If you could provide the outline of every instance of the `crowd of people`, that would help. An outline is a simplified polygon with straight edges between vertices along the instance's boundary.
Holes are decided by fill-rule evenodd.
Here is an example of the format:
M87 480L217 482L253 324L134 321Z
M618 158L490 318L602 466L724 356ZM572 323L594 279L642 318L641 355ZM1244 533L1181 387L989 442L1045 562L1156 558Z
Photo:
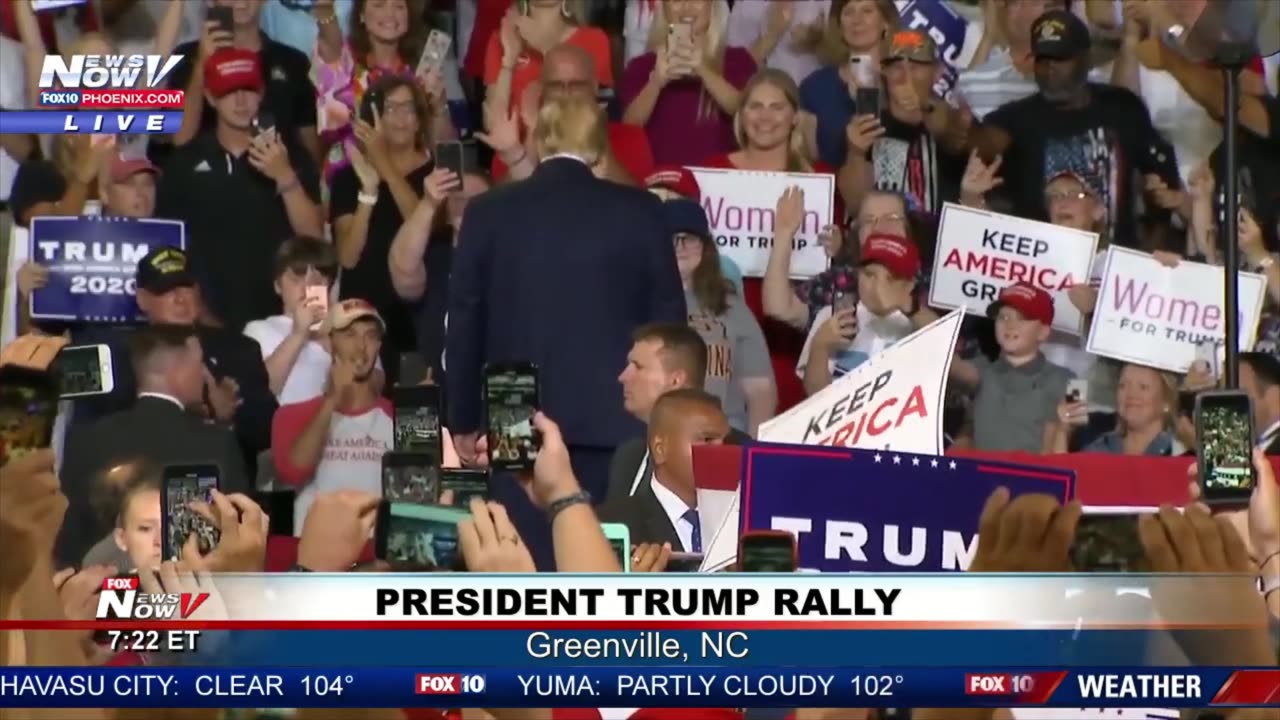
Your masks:
M6 347L5 361L46 370L62 345L105 344L115 360L112 392L61 401L48 450L10 460L0 484L0 543L24 560L5 569L0 598L27 607L30 592L73 602L94 574L153 569L162 558L160 470L168 465L217 464L220 490L196 506L224 531L216 546L183 550L184 568L347 570L362 557L384 489L384 455L398 448L393 389L425 383L439 387L444 466L478 468L537 457L532 478L494 471L488 501L471 501L457 540L467 571L611 572L620 569L598 521L628 524L641 570L664 570L673 553L702 552L690 447L750 441L765 424L940 317L929 301L940 215L948 202L1099 236L1090 279L1059 291L1089 323L1109 246L1140 251L1171 267L1187 261L1221 266L1226 223L1237 228L1240 267L1267 280L1256 344L1239 356L1239 385L1251 401L1252 422L1214 426L1254 437L1206 438L1218 451L1280 453L1280 120L1274 65L1259 57L1240 71L1238 218L1223 215L1223 74L1180 50L1169 29L1192 25L1205 4L1175 0L981 0L969 3L978 41L961 66L889 0L96 0L40 14L27 2L0 3L0 107L35 107L44 55L134 52L182 56L168 83L185 91L181 129L169 136L0 135L0 199L18 229L41 217L94 215L181 220L186 248L151 248L134 275L141 325L32 318L31 298L49 285L51 269L27 258L6 285L19 338ZM1196 455L1195 395L1222 383L1217 363L1197 361L1184 374L1089 353L1083 338L1054 329L1055 296L1021 280L999 288L985 313L967 317L951 363L943 419L949 447L989 452ZM1258 461L1259 487L1247 512L1162 514L1140 536L1153 569L1191 572L1237 571L1264 578L1258 617L1280 617L1280 506L1269 464ZM811 205L797 186L767 203L773 237L759 273L734 262L694 168L829 176L833 222L818 229L827 268L804 278L794 270ZM521 425L529 410L503 410L485 394L485 367L518 365L536 369L537 428ZM1068 567L1065 546L992 547L986 529L972 571L1054 571ZM295 492L293 561L269 566L260 492ZM1191 563L1188 529L1221 532L1240 553ZM1073 512L1020 496L1001 511L1044 522ZM407 533L394 537L396 559L433 557ZM30 427L16 414L1 425L4 445L22 444ZM60 665L102 660L64 642ZM1274 665L1274 645L1236 664Z

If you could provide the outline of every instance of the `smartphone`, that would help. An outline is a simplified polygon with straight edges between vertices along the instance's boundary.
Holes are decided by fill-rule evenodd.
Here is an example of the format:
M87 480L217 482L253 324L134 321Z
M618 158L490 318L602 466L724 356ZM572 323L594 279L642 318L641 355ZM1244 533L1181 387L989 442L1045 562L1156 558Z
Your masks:
M459 141L438 143L435 147L435 163L437 168L443 168L453 171L460 179L466 171L463 144Z
M1088 403L1088 380L1078 379L1070 379L1066 385L1065 396L1065 401L1075 403Z
M1158 176L1169 189L1179 189L1183 187L1181 176L1173 146L1158 135L1149 141L1147 152L1148 154L1147 163L1148 171Z
M694 573L699 572L704 560L704 553L678 552L673 551L670 558L665 572L674 573Z
M212 503L212 491L220 487L220 470L217 465L209 464L171 465L164 467L162 474L162 529L162 556L165 561L179 560L183 546L193 534L196 538L201 555L209 553L216 547L220 539L220 532L217 527L191 509L189 504L195 500Z
M873 55L863 55L851 55L850 60L850 73L857 87L879 87L877 80L878 69Z
M51 373L14 365L0 366L0 465L34 451L50 447L53 430L58 410L58 388Z
M398 386L392 389L392 401L394 413L394 451L428 453L439 463L442 456L442 436L440 431L441 415L441 404L440 389L436 386L417 385L413 386Z
M59 379L59 397L70 398L108 394L114 390L114 374L110 347L104 344L67 346L62 349L54 362L55 372Z
M855 99L856 114L861 115L871 115L876 117L880 117L882 112L882 107L881 90L877 85L876 87L858 87L855 91Z
M325 315L327 316L329 310L330 300L330 291L328 287L323 285L308 285L305 291L305 298L304 302L309 305L314 304L323 309ZM325 323L323 319L310 327L310 331L317 331L321 329Z
M206 16L207 22L212 22L217 24L219 30L226 33L233 33L234 29L234 20L233 11L231 7L220 5L216 5L208 7Z
M441 489L439 462L432 455L425 453L395 451L384 453L382 457L382 485L383 497L389 502L421 504L426 505L438 503Z
M452 569L458 557L457 526L460 521L470 518L470 512L459 508L383 501L379 506L375 529L375 556L381 560L427 564L444 569Z
M406 352L399 355L399 384L405 386L417 386L426 381L430 368L421 353L415 352Z
M1138 536L1138 520L1141 515L1158 513L1158 508L1116 508L1099 507L1085 509L1079 521L1069 557L1076 572L1140 573L1149 571L1147 556Z
M383 103L382 94L378 89L374 88L367 91L361 101L358 114L359 119L372 126L375 124L375 114L380 115L383 110Z
M453 495L452 507L467 508L472 498L486 499L492 496L489 473L485 470L469 468L442 468L440 472L440 489L441 493L447 490L452 491Z
M276 130L276 122L274 116L270 113L266 111L260 111L256 117L252 120L252 131L255 136L272 131Z
M677 22L670 24L669 28L667 49L669 57L679 47L689 45L692 41L692 24L685 22Z
M533 424L533 417L540 405L540 391L537 367L531 363L514 363L510 364L486 366L484 388L487 413L487 437L491 468L497 470L532 471L542 439Z
M446 60L452 41L449 35L433 28L428 37L416 68L415 74L420 77L441 69Z
M1242 504L1247 503L1252 494L1257 479L1251 458L1256 438L1251 401L1245 393L1238 391L1206 391L1198 394L1195 409L1195 428L1198 441L1197 462L1202 499L1207 505Z
M760 573L794 573L798 566L798 549L795 537L791 532L773 530L757 530L743 533L739 541L738 561L741 572Z
M631 550L630 531L627 525L619 523L601 523L601 529L613 549L624 572L631 572Z
M297 493L292 490L277 490L273 491L256 491L249 493L249 497L258 505L269 518L268 535L291 537L295 535L295 508Z
M1216 340L1210 339L1199 342L1196 346L1195 353L1195 362L1201 363L1215 379L1220 377L1218 358L1218 344Z
M833 315L843 310L852 309L856 308L858 300L856 293L846 292L836 290L833 291L832 308Z

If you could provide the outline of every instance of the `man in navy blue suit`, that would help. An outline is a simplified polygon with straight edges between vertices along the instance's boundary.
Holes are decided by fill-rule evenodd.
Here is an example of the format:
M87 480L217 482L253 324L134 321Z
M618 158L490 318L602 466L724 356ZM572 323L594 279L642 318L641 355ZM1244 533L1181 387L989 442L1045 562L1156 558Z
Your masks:
M485 426L482 404L483 369L486 364L528 362L538 366L541 389L541 409L561 427L579 483L598 502L604 499L611 456L617 445L642 431L640 423L625 410L617 391L617 369L625 365L634 328L652 322L686 323L687 313L670 236L665 230L660 201L648 192L595 177L607 149L606 119L593 100L569 97L544 103L533 133L541 163L530 178L494 189L472 200L453 260L448 307L446 354L449 425L464 461L475 457L475 443ZM550 567L550 539L545 522L513 481L494 482L497 499L506 505L541 568Z

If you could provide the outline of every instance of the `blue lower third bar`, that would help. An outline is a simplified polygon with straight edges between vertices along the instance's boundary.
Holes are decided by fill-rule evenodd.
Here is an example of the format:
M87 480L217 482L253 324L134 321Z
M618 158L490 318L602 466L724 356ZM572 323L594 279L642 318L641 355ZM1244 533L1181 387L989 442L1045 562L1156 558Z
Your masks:
M95 111L61 110L40 110L36 111L0 111L0 134L74 134L78 133L101 134L174 134L181 128L182 111L124 110L99 110Z
M1204 707L1214 700L1232 675L1232 668L1103 668L1084 670L949 668L712 668L708 667L515 669L461 670L457 668L209 668L114 667L108 668L0 668L0 707L302 708L310 707L386 708L547 707L776 707L1010 707L1029 704L1051 707Z

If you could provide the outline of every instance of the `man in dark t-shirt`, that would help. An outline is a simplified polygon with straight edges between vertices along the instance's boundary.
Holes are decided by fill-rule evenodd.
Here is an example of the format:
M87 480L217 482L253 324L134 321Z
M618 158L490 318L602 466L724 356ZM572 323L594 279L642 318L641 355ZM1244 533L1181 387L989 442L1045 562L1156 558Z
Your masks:
M1089 54L1092 45L1087 26L1077 17L1068 11L1054 10L1041 15L1032 26L1032 44L1038 93L1003 105L985 117L982 126L975 130L975 144L988 161L1002 154L1003 188L1017 215L1044 221L1043 190L1049 179L1066 172L1100 178L1107 211L1105 228L1114 244L1137 247L1136 206L1140 191L1134 180L1140 174L1163 174L1152 141L1158 136L1143 100L1127 88L1088 82Z

